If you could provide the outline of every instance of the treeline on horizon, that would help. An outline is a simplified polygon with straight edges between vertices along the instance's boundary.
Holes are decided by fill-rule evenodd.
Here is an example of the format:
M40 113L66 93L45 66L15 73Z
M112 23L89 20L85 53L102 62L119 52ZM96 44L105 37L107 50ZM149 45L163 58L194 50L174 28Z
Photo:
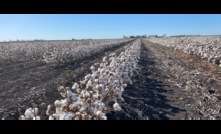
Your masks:
M166 36L166 34L162 34L164 35L147 35L149 36L145 35L139 35L133 36L135 35L127 36L123 36L123 38L157 38L170 37L185 37L198 36L203 36L201 35L180 35Z
M147 35L149 36L145 35L134 35L128 36L124 36L122 37L126 39L131 38L156 38L171 37L189 37L194 36L192 37L197 36L221 36L221 35L176 35L168 36L165 34L161 35ZM16 39L18 40L8 40L0 41L1 42L22 42L37 41L49 41L51 40L39 39L28 40L20 39L22 40ZM73 39L69 39L73 41L74 40L94 40L92 39L79 39L71 38Z

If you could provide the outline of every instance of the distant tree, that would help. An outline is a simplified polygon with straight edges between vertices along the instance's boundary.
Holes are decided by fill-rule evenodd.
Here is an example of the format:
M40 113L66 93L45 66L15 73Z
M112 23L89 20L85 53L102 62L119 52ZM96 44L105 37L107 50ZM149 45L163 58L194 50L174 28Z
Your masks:
M125 39L129 37L123 36L124 39L125 37Z

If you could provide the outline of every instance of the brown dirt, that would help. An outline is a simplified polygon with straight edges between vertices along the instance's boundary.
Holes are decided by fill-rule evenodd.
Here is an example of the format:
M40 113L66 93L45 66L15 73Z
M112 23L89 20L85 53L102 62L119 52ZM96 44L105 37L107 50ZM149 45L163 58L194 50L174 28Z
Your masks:
M118 119L141 120L149 119L153 120L204 120L209 119L209 116L205 116L198 110L197 101L201 101L203 106L209 109L216 105L213 103L220 104L220 100L214 102L209 100L205 100L206 96L202 98L202 94L197 94L198 92L200 93L204 91L211 90L215 92L218 99L220 96L220 89L221 85L220 81L221 77L220 72L220 68L204 60L198 58L194 56L188 55L179 51L176 51L166 47L143 40L142 41L142 47L141 58L139 63L140 67L140 74L138 74L133 78L134 82L133 85L129 85L125 90L123 97L125 98L125 102L121 103L123 110L124 111L118 112L111 111L108 115L108 119L118 120ZM220 116L216 116L216 119L220 119ZM189 84L190 80L193 83Z

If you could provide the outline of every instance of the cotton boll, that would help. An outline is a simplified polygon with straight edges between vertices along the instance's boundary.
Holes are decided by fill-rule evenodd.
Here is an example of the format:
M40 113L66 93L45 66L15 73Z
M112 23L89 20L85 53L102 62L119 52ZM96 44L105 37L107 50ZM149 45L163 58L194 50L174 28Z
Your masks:
M99 98L99 94L98 93L94 93L93 95L93 99L98 100Z
M57 99L54 103L54 106L57 107L61 107L62 106L62 102L58 100Z
M66 92L60 92L60 94L62 97L66 97L67 93L66 95Z
M75 89L79 88L79 85L76 83L74 83L74 85L72 87L73 90L77 90Z
M52 115L54 113L53 108L51 105L48 105L46 113L48 116Z
M88 120L92 120L92 116L88 115Z
M74 118L74 114L70 112L68 112L65 117L64 120L73 120Z
M67 97L69 101L67 102L74 100L72 101L77 101L77 97L76 96L71 90L67 90Z
M58 89L59 92L65 92L66 91L64 86L59 86Z
M107 61L107 57L105 56L102 61L105 62Z
M99 81L100 80L96 79L94 81L97 85Z
M25 117L26 119L30 119L34 118L35 114L34 116L34 110L32 108L28 108L25 112Z
M98 105L100 111L107 110L107 109L104 103L100 102Z
M116 103L113 105L113 109L116 111L121 111L121 107L120 106L118 103Z
M105 90L101 93L105 96L108 94L109 90L109 88L105 88Z
M59 118L59 120L65 120L65 117L68 115L65 113L63 114L61 114Z
M66 98L62 100L61 99L62 107L64 105L68 105L68 99Z
M86 120L87 116L86 112L85 114L84 112L82 115L81 113L81 118L82 120Z
M80 93L82 90L79 88L77 88L76 91L78 93Z
M40 116L37 116L32 119L34 120L40 120Z
M51 116L49 116L49 120L55 120L55 117Z
M89 80L86 85L86 88L93 87L92 81L90 80Z
M104 89L104 85L103 84L99 84L99 89L98 87L99 91L103 91Z
M107 116L102 116L101 119L103 120L107 120Z
M127 84L123 84L123 87L126 88L127 86Z
M85 80L89 80L91 77L91 75L89 74L85 76Z
M61 107L56 107L56 109L55 109L57 114L62 114L62 112Z
M78 103L74 103L70 105L69 108L72 112L77 112L79 110L79 106Z
M22 114L19 118L19 120L26 120L25 116L23 115Z
M95 70L95 67L93 66L90 67L91 70Z
M38 113L38 108L34 108L33 111L34 115L36 116Z
M61 108L62 113L63 112L67 112L67 105L63 105Z

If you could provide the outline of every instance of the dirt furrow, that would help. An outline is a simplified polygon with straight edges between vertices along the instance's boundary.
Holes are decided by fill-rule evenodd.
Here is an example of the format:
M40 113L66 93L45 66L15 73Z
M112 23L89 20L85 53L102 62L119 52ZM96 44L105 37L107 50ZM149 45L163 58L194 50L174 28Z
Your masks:
M174 50L169 50L165 47L143 40L142 41L142 47L141 58L139 62L140 68L140 73L136 75L133 79L134 83L126 88L123 97L125 98L125 102L121 104L123 109L123 111L116 113L112 111L109 115L109 119L129 119L136 120L140 119L161 120L172 120L176 119L181 120L183 119L188 120L210 119L214 117L216 119L220 119L220 113L212 112L208 112L207 109L214 111L219 108L220 104L220 92L219 87L221 86L221 82L200 72L194 64L188 64L187 59L182 58L178 55L174 54ZM213 96L217 96L213 100L207 98L212 98ZM211 70L210 66L206 66ZM191 57L187 58L190 59Z

